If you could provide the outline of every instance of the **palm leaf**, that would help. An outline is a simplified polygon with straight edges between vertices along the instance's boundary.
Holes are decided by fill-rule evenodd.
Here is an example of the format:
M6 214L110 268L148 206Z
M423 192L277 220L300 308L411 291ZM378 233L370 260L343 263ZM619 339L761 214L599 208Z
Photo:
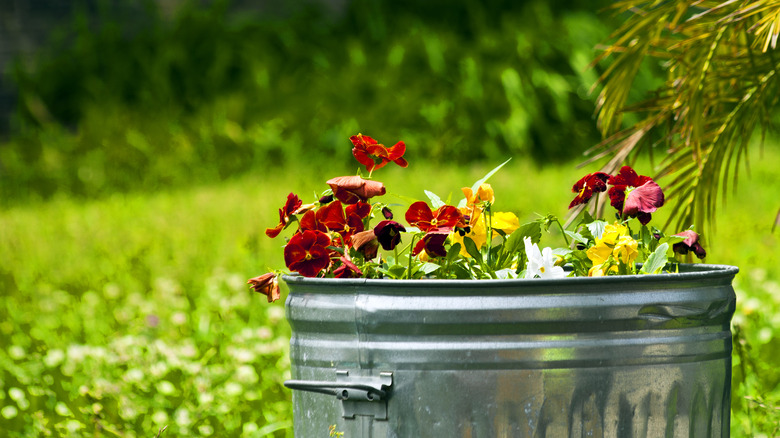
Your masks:
M771 124L773 111L780 96L780 61L774 52L780 32L780 2L767 0L741 0L717 1L647 0L638 2L618 2L614 5L617 13L629 16L611 36L601 55L594 61L608 64L599 80L602 88L598 98L598 124L606 139L589 151L591 156L585 163L607 160L602 166L603 171L612 173L623 163L636 158L638 151L663 147L665 156L654 174L666 188L667 198L677 206L671 220L682 229L692 224L699 228L712 227L719 203L725 203L729 189L735 189L741 165L746 165L748 148L757 132L762 138ZM665 63L668 72L664 84L642 101L628 102L640 68L648 61ZM636 115L637 123L623 127L623 117L630 113Z

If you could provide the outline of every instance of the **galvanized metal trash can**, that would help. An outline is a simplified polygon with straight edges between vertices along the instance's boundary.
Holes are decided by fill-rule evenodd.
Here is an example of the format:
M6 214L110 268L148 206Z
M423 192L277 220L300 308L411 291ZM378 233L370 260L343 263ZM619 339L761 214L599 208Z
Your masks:
M728 437L730 423L731 343L730 321L736 305L732 283L737 267L695 264L682 266L680 274L525 280L417 280L315 279L292 276L285 279L291 289L285 305L292 333L290 354L293 380L284 383L293 390L294 428L296 438L326 437L331 432L343 432L343 438L568 437Z

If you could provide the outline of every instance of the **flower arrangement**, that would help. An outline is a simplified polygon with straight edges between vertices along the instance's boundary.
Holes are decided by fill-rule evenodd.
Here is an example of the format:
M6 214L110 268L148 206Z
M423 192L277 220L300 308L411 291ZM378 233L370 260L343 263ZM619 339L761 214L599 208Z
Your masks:
M426 190L429 200L413 202L405 211L404 224L396 220L391 205L375 200L387 192L384 184L372 178L374 172L391 163L407 168L404 141L387 148L369 136L358 134L351 137L353 157L366 169L367 176L357 175L336 177L327 181L328 187L316 202L306 204L292 192L279 212L279 224L265 231L267 236L275 238L287 229L294 228L284 247L284 258L287 269L305 277L414 279L435 278L443 279L554 278L569 276L596 276L650 274L676 271L680 255L692 253L702 260L706 255L697 233L689 229L671 236L649 224L655 211L664 204L664 193L651 177L639 175L629 166L622 167L616 176L598 172L586 175L574 184L572 190L576 194L568 209L583 206L567 230L556 216L548 215L521 225L517 216L510 212L494 211L495 195L487 180L507 162L501 164L471 186L462 188L463 197L457 206L447 204L434 194ZM280 299L279 272L270 272L247 281L255 291L265 294L270 302ZM595 218L583 207L605 191L616 213L613 221ZM564 245L556 248L539 246L543 233L555 225L560 230Z

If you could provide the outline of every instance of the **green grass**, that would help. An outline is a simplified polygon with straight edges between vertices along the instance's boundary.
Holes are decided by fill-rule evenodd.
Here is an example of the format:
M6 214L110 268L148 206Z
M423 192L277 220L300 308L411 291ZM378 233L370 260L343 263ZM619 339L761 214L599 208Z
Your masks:
M246 278L283 266L280 240L267 239L262 231L276 222L276 211L290 190L309 200L324 188L326 178L355 171L352 167L317 169L287 166L213 185L182 190L116 195L91 201L60 197L48 202L0 211L0 284L3 294L0 311L0 426L11 437L46 436L154 437L163 426L168 426L161 436L291 436L290 392L280 384L290 374L287 353L289 329L283 319L283 303L268 304L245 285ZM733 436L772 436L780 418L776 406L780 404L777 333L780 322L779 236L770 232L778 206L776 192L780 178L773 166L780 154L768 149L764 158L755 157L752 177L744 178L719 219L716 233L708 235L708 262L738 265L742 269L735 284L739 299L735 321L741 334L734 357ZM537 212L564 215L572 184L582 172L570 164L541 167L516 158L491 179L497 195L496 209L514 211L523 219L532 219ZM408 169L388 167L376 173L392 193L424 199L423 188L458 201L461 187L469 186L493 166L439 166L413 161Z

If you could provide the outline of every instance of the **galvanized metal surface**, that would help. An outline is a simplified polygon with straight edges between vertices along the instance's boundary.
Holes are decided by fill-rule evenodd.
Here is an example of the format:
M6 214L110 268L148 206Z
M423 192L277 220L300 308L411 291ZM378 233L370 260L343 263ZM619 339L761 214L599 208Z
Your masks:
M292 329L291 350L292 376L296 381L336 382L337 370L346 371L359 383L361 378L375 379L383 372L393 375L385 398L349 403L353 418L345 418L345 401L331 395L301 390L293 391L295 437L326 437L332 425L346 438L435 437L728 437L729 431L731 366L730 322L736 301L731 285L736 267L711 265L685 265L682 273L666 275L493 281L323 279L285 278L291 289L285 306ZM371 413L384 411L377 403L385 403L387 420L376 419Z

